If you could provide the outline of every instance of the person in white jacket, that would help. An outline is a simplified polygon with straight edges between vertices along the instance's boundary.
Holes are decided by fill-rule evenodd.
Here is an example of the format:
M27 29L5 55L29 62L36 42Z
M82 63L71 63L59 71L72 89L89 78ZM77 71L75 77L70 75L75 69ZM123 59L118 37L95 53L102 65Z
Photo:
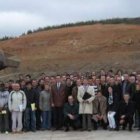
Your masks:
M92 128L91 117L93 113L93 103L92 103L95 97L95 94L94 87L89 85L88 83L88 79L84 79L83 82L83 86L82 84L79 88L78 86L78 93L77 98L79 102L79 114L83 115L82 116L82 128L83 132L85 130L91 131Z
M11 120L12 118L12 132L14 133L18 132L19 134L22 130L23 126L22 121L23 111L25 110L27 101L26 102L26 97L24 91L20 90L20 85L16 83L15 82L12 86L12 90L13 89L10 93L8 102L8 106L10 111L12 115L11 118L12 116Z

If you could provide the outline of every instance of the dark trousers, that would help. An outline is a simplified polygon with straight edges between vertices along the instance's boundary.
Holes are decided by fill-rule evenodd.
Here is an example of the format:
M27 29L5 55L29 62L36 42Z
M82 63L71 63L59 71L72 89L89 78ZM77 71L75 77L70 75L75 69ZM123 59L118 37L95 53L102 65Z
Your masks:
M137 111L138 123L138 128L140 128L140 111Z
M91 114L82 114L82 129L87 130L91 130L92 129L91 118Z
M24 113L24 127L26 131L31 131L29 130L34 131L36 130L36 120L35 111L31 111L33 110L30 108L26 108L26 109Z
M133 117L127 116L124 118L125 123L124 121L123 128L125 129L127 125L128 123L129 125L129 129L132 129L133 121Z
M58 129L62 128L63 124L63 107L54 107L53 110L53 124L54 128Z
M35 113L36 115L36 129L39 130L40 130L41 126L41 110L39 109L37 109Z
M0 114L0 131L2 132L9 131L9 117L8 112L5 114Z
M72 127L74 129L78 129L80 126L80 120L78 119L71 120L68 116L64 118L64 126L67 128Z

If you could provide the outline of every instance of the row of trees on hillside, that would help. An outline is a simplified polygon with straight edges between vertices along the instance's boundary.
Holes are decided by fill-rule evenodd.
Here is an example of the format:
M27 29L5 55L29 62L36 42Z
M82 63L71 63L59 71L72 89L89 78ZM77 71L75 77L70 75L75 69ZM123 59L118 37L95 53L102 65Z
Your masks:
M70 23L64 24L53 26L46 26L48 27L39 28L35 30L28 30L27 33L24 33L20 36L22 36L38 32L43 31L45 31L54 29L58 29L67 27L82 26L86 25L101 24L133 24L140 25L140 17L136 17L138 18L116 18L103 20L95 21L94 20L81 22L74 23ZM6 40L13 39L13 37L8 37L6 36L2 38L1 37L0 41L4 41Z

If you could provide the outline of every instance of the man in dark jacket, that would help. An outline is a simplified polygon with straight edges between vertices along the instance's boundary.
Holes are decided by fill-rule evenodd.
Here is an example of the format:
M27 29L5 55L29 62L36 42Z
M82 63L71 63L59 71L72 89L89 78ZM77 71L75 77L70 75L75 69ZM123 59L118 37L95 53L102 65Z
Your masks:
M128 123L129 125L129 131L132 131L133 119L134 114L135 110L135 106L134 101L133 103L130 99L130 95L128 94L124 94L124 101L122 101L120 102L119 111L120 124L123 125L123 130L125 130L127 125Z
M64 108L64 126L66 127L65 130L65 131L69 131L69 130L70 125L73 129L77 129L79 125L79 112L78 114L79 109L78 104L74 102L73 96L69 96L68 99L68 103L65 103Z
M39 98L41 90L41 88L39 88L38 83L36 79L33 79L32 82L33 89L36 95L36 129L39 130L41 129L41 111L39 107Z
M36 130L36 118L35 114L36 106L36 100L37 102L36 97L36 95L33 88L32 89L32 84L31 82L27 82L26 85L25 93L27 100L27 107L25 111L24 117L24 121L25 131L29 131L32 130L30 131L35 132Z
M138 130L140 130L140 84L139 82L136 86L136 91L133 97L133 100L136 104L136 111L138 114Z
M123 76L124 76L124 79L122 83L122 93L124 96L125 93L129 93L130 91L130 87L129 76L126 72Z
M56 76L56 84L51 87L51 88L52 97L51 95L52 100L53 114L53 120L54 130L60 130L62 128L63 124L63 108L64 104L66 101L65 85L63 83L62 85L61 78L58 74L58 76Z

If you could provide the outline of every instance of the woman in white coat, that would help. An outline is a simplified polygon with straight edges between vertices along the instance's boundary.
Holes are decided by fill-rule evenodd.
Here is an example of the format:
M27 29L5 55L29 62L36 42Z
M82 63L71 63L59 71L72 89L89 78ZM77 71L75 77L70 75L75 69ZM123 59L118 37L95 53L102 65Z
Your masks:
M82 128L83 132L85 130L91 131L92 127L91 122L91 117L93 113L93 103L92 103L95 97L94 87L89 85L88 82L88 80L86 79L83 80L83 86L82 84L79 88L78 86L78 93L77 98L79 102L79 114L83 115L82 116Z

